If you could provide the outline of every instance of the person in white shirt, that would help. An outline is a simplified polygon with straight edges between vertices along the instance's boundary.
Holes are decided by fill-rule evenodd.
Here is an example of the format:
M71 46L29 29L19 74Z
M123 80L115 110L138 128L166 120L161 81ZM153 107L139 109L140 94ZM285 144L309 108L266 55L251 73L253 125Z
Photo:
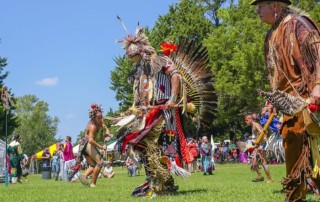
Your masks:
M112 163L113 162L109 161L106 163L106 167L105 165L104 169L103 173L102 173L105 178L110 178L114 177L115 174L112 167Z

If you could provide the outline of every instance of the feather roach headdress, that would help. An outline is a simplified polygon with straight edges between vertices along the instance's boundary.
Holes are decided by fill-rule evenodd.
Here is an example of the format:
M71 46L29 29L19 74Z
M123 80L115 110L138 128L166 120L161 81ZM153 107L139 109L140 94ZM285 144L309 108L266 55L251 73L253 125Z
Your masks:
M94 119L97 113L98 112L99 112L103 113L103 109L101 105L96 103L95 103L91 105L91 109L89 111L89 117L90 119Z
M117 17L127 33L127 37L124 38L120 40L118 40L119 43L123 43L123 47L122 48L126 50L126 55L129 57L135 57L133 56L144 54L151 55L155 53L155 49L151 46L144 32L144 29L138 26L137 27L134 35L130 35L127 29L122 21L118 15Z

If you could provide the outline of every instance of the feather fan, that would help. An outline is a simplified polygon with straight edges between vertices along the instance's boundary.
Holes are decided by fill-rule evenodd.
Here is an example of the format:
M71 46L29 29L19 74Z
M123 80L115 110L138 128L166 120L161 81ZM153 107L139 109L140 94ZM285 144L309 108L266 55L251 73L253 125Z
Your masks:
M307 107L308 103L302 98L298 96L293 96L289 94L282 91L276 90L272 92L266 92L261 90L257 90L259 94L266 97L278 111L282 112L287 115L291 115L292 116L300 112L305 108Z

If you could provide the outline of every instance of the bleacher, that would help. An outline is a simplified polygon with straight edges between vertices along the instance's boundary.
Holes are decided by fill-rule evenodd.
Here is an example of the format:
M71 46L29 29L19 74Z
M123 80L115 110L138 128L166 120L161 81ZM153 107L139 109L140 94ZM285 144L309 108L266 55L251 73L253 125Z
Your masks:
M5 143L4 141L0 139L0 183L4 182L5 180L5 171L4 173L5 169Z

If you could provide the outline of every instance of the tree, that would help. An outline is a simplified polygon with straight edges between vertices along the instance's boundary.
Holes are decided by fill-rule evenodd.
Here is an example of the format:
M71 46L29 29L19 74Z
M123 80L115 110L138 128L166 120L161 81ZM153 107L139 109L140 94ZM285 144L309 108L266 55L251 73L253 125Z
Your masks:
M11 107L10 112L7 116L7 132L6 131L6 111L3 105L0 105L0 138L3 138L3 140L6 136L6 132L8 135L9 136L11 134L18 125L17 120L13 113L14 107ZM7 59L5 58L0 57L0 89L1 87L1 90L4 85L4 81L8 75L9 74L6 70L6 72L3 72L5 67L7 66ZM15 100L13 94L9 92L9 93L11 96L13 101Z
M208 38L204 40L204 44L208 49L209 55L216 81L216 90L219 95L218 100L218 113L216 122L216 126L220 126L229 128L229 132L236 133L242 130L243 117L245 113L260 110L262 98L258 96L256 89L268 89L267 73L265 67L263 55L263 46L264 34L267 30L267 26L262 26L254 10L254 6L248 6L249 2L245 0L240 0L238 4L225 8L219 9L219 15L223 22L220 26L216 28Z
M297 8L301 8L310 14L310 15L318 24L319 26L320 20L320 4L319 0L294 0L293 3L293 5L299 7Z
M82 138L84 138L85 132L85 130L81 131L80 132L76 137L76 139L73 146L74 146L78 145Z
M132 105L133 101L133 84L130 84L127 80L127 78L129 74L133 69L133 65L131 61L127 58L120 57L116 57L115 60L116 65L115 69L111 72L111 85L110 89L116 91L116 100L119 101L119 107L120 105L119 111L122 112L128 110L131 105Z
M180 37L188 37L196 40L200 42L212 31L213 27L212 23L205 17L205 8L199 4L197 0L182 0L176 5L171 5L169 8L169 13L163 16L159 16L149 36L151 44L157 49L164 40L169 39L174 40Z
M218 27L221 23L221 21L218 15L218 11L227 0L198 0L200 4L202 4L206 12L206 13L209 17L215 27ZM230 4L233 5L233 1L231 1Z
M34 95L26 95L17 98L16 109L16 114L18 118L20 125L15 131L15 133L21 135L23 141L22 146L24 153L31 155L49 146L55 142L55 136L57 132L57 127L60 120L56 117L50 117L48 114L49 109L49 105L45 102L40 100Z

